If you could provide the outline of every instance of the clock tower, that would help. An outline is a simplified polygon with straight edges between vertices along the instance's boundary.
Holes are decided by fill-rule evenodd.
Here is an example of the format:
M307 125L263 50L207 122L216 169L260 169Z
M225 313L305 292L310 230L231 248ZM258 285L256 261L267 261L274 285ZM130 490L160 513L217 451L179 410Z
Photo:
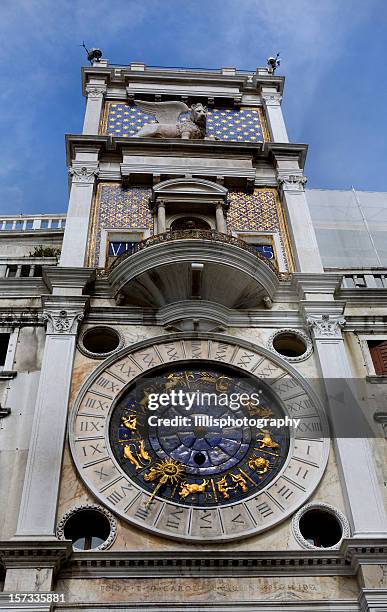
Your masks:
M86 107L82 133L65 137L69 178L69 204L59 265L43 267L44 286L37 309L43 348L39 382L33 402L28 450L17 487L9 493L15 517L8 521L0 547L5 579L0 610L120 611L185 609L202 610L382 611L387 608L386 524L380 458L384 441L361 423L368 423L367 409L356 396L355 380L358 370L351 351L361 317L353 318L357 298L342 290L342 272L324 268L308 204L304 173L307 145L289 142L281 108L284 80L271 65L248 72L229 67L213 70L154 68L137 61L118 67L97 55L81 74ZM11 594L36 593L29 609Z

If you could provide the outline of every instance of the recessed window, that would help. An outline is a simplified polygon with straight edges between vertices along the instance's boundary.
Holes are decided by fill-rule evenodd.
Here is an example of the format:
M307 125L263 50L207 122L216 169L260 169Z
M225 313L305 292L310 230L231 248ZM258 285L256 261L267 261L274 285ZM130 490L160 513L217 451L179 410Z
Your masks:
M122 343L121 335L113 328L101 326L97 326L86 330L81 337L80 344L81 349L83 348L89 356L96 357L105 357L121 347Z
M0 333L0 367L4 367L5 363L8 349L10 337L10 333Z
M379 340L375 341L369 340L367 343L373 364L377 375L387 375L387 340Z
M23 277L29 277L30 273L30 271L31 267L28 265L22 265L21 268L20 276Z
M17 265L13 264L7 266L6 277L11 278L12 278L16 277L17 271Z
M59 539L71 540L75 550L99 550L107 548L114 540L116 533L116 523L114 517L107 510L95 505L88 504L71 510L64 516L58 525L57 530L57 535Z
M300 545L305 548L312 549L320 548L318 549L339 548L342 538L349 538L351 534L349 523L344 514L339 510L328 504L321 502L312 502L299 510L293 518L292 523L293 534Z
M294 333L289 332L285 332L277 335L273 340L273 348L279 353L284 356L289 357L297 357L301 356L305 353L307 349L306 342L299 336Z
M171 231L182 230L199 229L206 230L210 230L211 228L207 222L200 218L196 217L191 217L187 216L183 217L177 219L173 221L170 227Z
M310 509L301 516L299 523L299 529L302 536L310 545L320 548L329 548L334 546L339 543L342 537L342 528L338 519L332 514L325 510L319 509Z

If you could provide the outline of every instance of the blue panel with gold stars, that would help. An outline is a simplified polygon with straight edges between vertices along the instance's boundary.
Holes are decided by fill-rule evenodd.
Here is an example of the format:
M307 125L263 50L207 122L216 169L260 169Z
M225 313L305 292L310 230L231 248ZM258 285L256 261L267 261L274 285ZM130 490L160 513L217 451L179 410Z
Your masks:
M262 142L266 140L261 110L257 108L209 108L207 114L207 127L206 134L222 141L247 142ZM135 105L128 105L124 103L108 103L106 122L102 132L117 137L133 137L143 125L156 122L154 116L145 113ZM179 121L183 121L187 119L188 114L182 114Z

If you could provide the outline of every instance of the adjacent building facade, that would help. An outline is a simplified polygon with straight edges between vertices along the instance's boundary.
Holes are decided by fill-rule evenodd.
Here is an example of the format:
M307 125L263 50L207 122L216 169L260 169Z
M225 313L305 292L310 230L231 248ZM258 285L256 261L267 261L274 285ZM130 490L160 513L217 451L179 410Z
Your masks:
M137 62L119 68L100 58L82 70L86 108L82 134L66 136L70 194L67 214L0 218L0 559L0 609L47 611L215 610L370 611L387 610L385 482L387 347L387 313L386 194L306 190L304 173L307 145L289 142L281 108L284 78L263 67L252 73L225 67L217 71L153 68ZM162 425L148 426L147 398L154 391L191 390L200 384L209 393L259 389L264 403L240 411L239 416L286 416L300 418L299 428L275 430L246 426L221 428L199 420L206 407L196 405L196 422L167 430ZM163 412L170 419L184 414L170 404Z

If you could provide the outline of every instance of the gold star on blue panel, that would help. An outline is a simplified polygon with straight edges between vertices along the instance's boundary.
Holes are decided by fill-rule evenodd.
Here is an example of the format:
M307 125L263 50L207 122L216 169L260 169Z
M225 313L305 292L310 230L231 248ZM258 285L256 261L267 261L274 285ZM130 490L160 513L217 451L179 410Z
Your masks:
M226 141L264 142L262 126L258 110L252 109L246 109L242 108L236 109L209 108L207 115L207 136L215 136L221 140ZM247 131L248 125L251 126L251 131ZM240 137L243 133L243 138Z
M222 141L241 141L241 135L243 135L242 141L247 142L264 142L263 129L258 109L234 108L236 109L222 108L209 108L207 115L207 136L213 136ZM135 105L128 105L124 103L114 103L109 106L106 132L115 136L127 137L134 136L142 126L151 123L155 123L155 117L143 112L140 108ZM179 121L186 121L188 118L188 114L182 114Z

